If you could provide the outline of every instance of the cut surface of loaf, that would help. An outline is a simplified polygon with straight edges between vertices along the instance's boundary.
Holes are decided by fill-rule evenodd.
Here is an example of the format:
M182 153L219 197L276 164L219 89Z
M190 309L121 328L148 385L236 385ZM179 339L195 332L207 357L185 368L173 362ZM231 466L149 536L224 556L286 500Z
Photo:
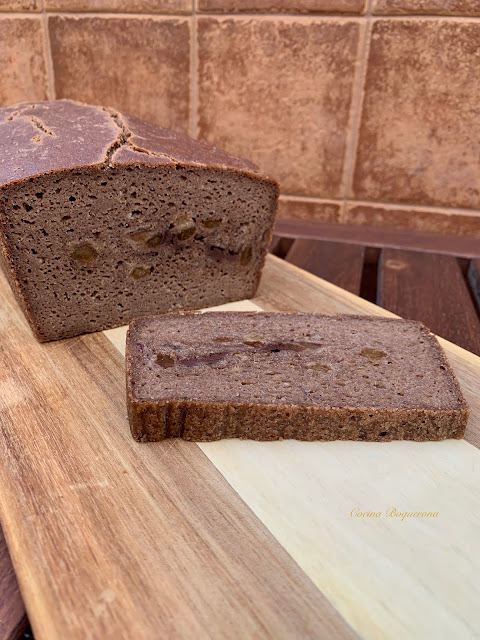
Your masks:
M263 440L294 438L302 440L356 440L387 441L395 439L438 440L463 436L469 414L456 379L436 338L421 323L398 319L344 315L334 316L306 313L211 312L207 313L168 314L162 317L136 318L129 327L126 349L127 401L132 436L137 440L152 441L173 437L202 441L236 437Z
M209 145L106 108L63 100L40 103L28 103L0 109L0 219L4 270L37 338L42 342L126 324L134 317L179 309L194 309L251 297L256 290L272 230L279 186L251 164Z

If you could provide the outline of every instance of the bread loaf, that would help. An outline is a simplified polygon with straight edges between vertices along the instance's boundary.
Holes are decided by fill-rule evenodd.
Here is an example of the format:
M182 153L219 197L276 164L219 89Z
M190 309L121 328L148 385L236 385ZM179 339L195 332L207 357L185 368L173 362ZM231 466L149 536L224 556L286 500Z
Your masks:
M194 309L252 296L256 290L270 237L276 208L278 184L258 171L255 166L211 146L106 108L62 100L42 103L28 103L0 109L0 222L4 267L12 287L38 340L47 341L126 324L132 317L178 309Z
M133 438L143 441L154 441L172 437L203 441L237 437L264 440L291 438L303 440L353 440L388 441L396 439L433 440L463 437L469 412L455 377L436 338L419 322L364 316L329 316L305 313L211 313L202 314L169 314L163 317L140 318L133 321L128 331L126 357L128 411Z

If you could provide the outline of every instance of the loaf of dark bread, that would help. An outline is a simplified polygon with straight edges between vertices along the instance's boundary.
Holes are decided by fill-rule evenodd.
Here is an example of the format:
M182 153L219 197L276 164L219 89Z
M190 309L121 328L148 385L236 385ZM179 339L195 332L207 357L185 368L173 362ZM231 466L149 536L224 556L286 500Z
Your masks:
M435 336L419 322L364 316L329 316L305 313L225 313L171 314L161 317L137 318L130 326L127 337L126 359L128 412L133 438L143 441L155 441L173 437L202 441L236 437L263 440L294 438L302 440L354 440L389 441L394 439L433 440L462 437L466 426L468 410L455 377Z
M158 313L178 309L193 309L251 297L255 292L271 234L279 186L251 164L211 146L106 108L63 100L33 104L28 103L0 109L0 221L4 267L12 287L38 340L45 341L126 324L136 315Z

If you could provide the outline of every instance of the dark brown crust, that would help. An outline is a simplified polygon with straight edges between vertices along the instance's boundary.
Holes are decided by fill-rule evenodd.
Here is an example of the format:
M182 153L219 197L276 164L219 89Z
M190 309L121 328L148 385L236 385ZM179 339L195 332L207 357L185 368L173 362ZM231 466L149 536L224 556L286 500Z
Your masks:
M213 441L225 438L235 438L267 441L271 440L292 439L311 441L318 440L353 440L385 442L395 440L431 441L451 438L462 439L469 413L467 409L455 411L386 410L350 408L256 405L185 402L179 403L149 403L128 400L128 412L132 436L139 441L156 441L177 437L193 441ZM382 437L380 433L388 434Z
M125 164L165 164L226 169L277 184L250 161L237 158L212 145L140 120L107 107L87 105L79 102L67 100L28 102L0 108L0 188L38 175L70 169L83 169L87 167L114 166ZM80 125L77 131L74 126L83 120L89 120L90 128Z
M408 321L417 325L436 351L440 354L444 365L451 376L451 381L458 392L458 401L456 409L423 409L352 407L253 404L246 402L229 402L167 401L141 400L136 397L133 376L134 345L137 341L138 330L155 320L150 317L140 317L132 321L127 334L126 355L127 406L132 436L139 441L157 441L174 437L197 441L212 441L224 438L234 438L264 440L275 440L293 438L300 440L344 440L389 441L399 439L422 441L463 437L469 414L469 410L461 392L459 384L437 339L421 322ZM375 317L375 322L398 323L399 319ZM336 316L336 318L358 318L369 321L369 316ZM303 317L307 314L289 314Z

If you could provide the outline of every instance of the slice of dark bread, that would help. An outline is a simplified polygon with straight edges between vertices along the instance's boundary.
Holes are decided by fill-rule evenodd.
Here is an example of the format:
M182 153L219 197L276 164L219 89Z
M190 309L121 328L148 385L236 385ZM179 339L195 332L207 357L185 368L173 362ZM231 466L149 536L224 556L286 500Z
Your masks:
M260 278L276 210L278 185L251 164L204 143L108 109L64 100L41 103L28 103L0 109L0 206L1 242L6 274L37 338L42 342L126 324L135 316L175 310L200 308L253 296Z
M349 315L329 316L307 313L210 313L169 314L162 317L137 318L130 325L127 337L126 359L128 412L133 438L143 441L155 441L171 437L202 441L236 437L263 440L294 438L302 440L356 440L387 441L395 439L436 440L463 437L468 415L468 410L455 377L437 340L421 323L396 319Z

